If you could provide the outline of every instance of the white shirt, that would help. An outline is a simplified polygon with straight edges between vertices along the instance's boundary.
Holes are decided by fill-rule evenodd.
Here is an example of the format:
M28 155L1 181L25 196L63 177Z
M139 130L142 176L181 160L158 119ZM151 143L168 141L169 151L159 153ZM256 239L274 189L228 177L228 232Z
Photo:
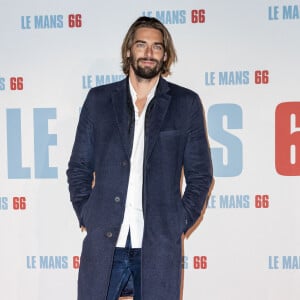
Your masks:
M136 93L129 79L129 85L135 113L135 120L133 144L130 161L130 170L128 188L126 200L125 211L123 221L117 242L116 247L125 247L129 230L130 228L131 240L131 244L132 248L141 248L142 244L144 227L144 220L142 203L143 189L143 171L144 149L144 140L145 116L148 104L154 96L158 82L158 80L147 97L146 103L142 112L139 117L137 105L135 103L137 99Z

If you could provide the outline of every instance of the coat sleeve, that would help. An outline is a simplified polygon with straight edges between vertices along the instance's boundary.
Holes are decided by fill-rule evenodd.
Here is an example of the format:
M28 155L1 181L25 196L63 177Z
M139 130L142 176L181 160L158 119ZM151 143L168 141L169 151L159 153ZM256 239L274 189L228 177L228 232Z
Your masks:
M187 135L187 140L184 153L184 160L183 164L186 183L186 187L182 198L185 216L184 233L186 233L194 224L201 214L202 209L207 198L212 181L213 175L211 158L206 129L205 119L202 104L198 96L195 96L191 104L189 116L189 123Z
M68 183L69 185L70 199L78 219L80 226L85 226L82 219L82 208L87 202L91 192L92 186L94 167L94 129L89 112L91 111L90 104L92 101L92 94L90 91L81 111L76 133L75 140L69 162L67 172Z

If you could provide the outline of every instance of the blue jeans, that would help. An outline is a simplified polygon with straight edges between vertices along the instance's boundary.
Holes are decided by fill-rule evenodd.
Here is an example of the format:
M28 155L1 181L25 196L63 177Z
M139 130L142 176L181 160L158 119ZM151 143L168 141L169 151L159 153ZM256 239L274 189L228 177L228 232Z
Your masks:
M115 248L113 263L111 274L109 287L107 296L107 300L118 300L123 290L126 286L130 278L132 280L134 293L134 300L141 300L141 249L137 248L130 248L130 236L129 241L125 248Z

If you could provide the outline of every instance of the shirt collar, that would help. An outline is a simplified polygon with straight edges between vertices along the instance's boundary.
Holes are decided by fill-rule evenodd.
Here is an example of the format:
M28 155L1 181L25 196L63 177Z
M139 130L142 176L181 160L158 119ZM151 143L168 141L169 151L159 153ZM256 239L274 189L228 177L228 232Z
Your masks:
M135 108L135 110L137 109L135 104L136 98L137 100L137 96L136 92L133 87L131 83L130 78L129 79L129 84L130 92L134 108ZM154 97L159 80L159 78L158 78L155 84L149 93L147 97L146 106L147 106L151 99Z

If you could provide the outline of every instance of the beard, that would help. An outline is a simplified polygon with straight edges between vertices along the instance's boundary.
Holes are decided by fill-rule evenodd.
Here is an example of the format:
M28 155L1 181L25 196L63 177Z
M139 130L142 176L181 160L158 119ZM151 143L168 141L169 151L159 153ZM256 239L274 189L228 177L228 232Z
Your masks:
M131 61L130 63L134 72L136 76L141 78L144 79L151 79L155 77L159 74L160 74L163 68L163 64L164 62L162 58L159 62L159 60L146 58L140 58L136 60L134 57L131 57ZM140 62L144 60L151 61L156 63L157 64L153 67L148 67L150 66L143 67L139 65L139 61Z

